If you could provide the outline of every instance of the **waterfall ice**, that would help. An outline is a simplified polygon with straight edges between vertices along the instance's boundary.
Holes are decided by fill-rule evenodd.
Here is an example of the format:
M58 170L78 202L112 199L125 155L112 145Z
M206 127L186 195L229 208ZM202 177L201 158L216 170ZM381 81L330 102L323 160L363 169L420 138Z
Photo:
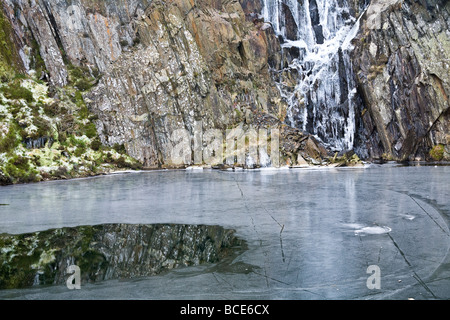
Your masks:
M285 52L295 50L295 55L290 58L288 69L298 74L298 80L294 89L285 85L281 71L278 86L289 107L287 120L290 125L315 135L332 149L339 150L353 149L355 141L355 100L356 89L349 54L351 50L351 40L356 36L359 22L357 18L353 16L347 1L331 0L263 0L264 5L262 13L265 21L271 23L276 34L283 40L282 47Z

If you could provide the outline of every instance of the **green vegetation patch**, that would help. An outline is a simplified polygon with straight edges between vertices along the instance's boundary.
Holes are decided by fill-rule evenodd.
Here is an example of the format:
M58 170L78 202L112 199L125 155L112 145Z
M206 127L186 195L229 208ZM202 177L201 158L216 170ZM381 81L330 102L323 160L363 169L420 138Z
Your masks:
M30 163L30 159L20 155L15 155L5 164L1 168L4 174L12 179L13 182L18 183L24 183L35 182L39 181L38 172Z
M125 145L117 145L110 147L102 145L95 123L97 117L90 112L79 90L71 86L63 88L55 88L58 99L49 98L47 86L29 77L18 77L0 85L0 95L1 101L0 118L2 122L0 138L0 184L32 182L46 180L75 178L105 173L117 169L142 169L141 164L127 155Z
M435 146L434 146L429 153L431 158L436 161L441 161L443 160L445 148L444 145L440 144Z
M18 134L20 130L17 124L11 124L8 133L2 138L0 135L0 153L8 153L15 149L20 143L21 139L19 138L21 137L20 133Z
M69 78L72 85L78 90L82 92L88 91L95 85L96 85L98 81L99 73L97 69L91 70L87 67L75 66L70 63L68 67L69 71Z
M5 82L9 80L14 73L15 69L20 65L19 63L20 59L16 51L15 45L12 41L12 37L13 31L9 21L3 14L2 10L0 10L0 78L1 82Z
M14 100L19 100L23 99L24 100L28 103L32 103L34 101L33 94L30 90L21 86L20 82L15 81L11 83L10 83L6 86L1 87L0 90L4 95L7 99Z

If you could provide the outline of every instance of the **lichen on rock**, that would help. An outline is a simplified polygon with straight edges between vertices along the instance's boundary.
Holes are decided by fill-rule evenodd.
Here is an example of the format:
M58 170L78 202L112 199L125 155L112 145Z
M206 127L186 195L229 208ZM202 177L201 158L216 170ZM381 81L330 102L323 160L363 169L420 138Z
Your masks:
M143 163L145 167L159 167L171 164L170 152L174 145L173 133L183 128L193 135L195 121L202 121L204 131L212 128L221 130L238 125L244 119L243 115L250 115L262 110L276 118L279 116L280 107L271 103L268 95L278 96L279 92L270 80L268 61L271 48L267 47L274 35L260 30L254 22L246 20L244 10L236 0L220 6L208 1L195 5L188 1L177 0L166 3L154 1L136 21L140 42L131 52L123 54L120 59L107 69L98 86L86 95L89 106L99 117L97 123L101 139L104 144L124 143L129 154ZM113 91L114 95L106 94Z
M88 111L80 93L77 89L70 86L56 90L55 96L50 97L48 85L30 77L21 76L6 83L0 84L0 98L2 102L0 109L0 167L2 184L32 182L52 179L81 177L104 173L122 168L140 168L139 164L123 152L120 148L116 148L119 152L112 148L103 147L99 141L95 125L91 122L93 115Z
M288 66L300 52L284 47L268 22L262 19L263 2L257 0L201 1L178 0L164 1L135 0L124 3L120 1L42 1L3 0L0 20L1 34L0 66L2 80L0 98L0 183L36 181L104 173L119 168L177 168L170 154L181 138L178 132L183 129L194 138L197 123L202 122L202 133L212 129L225 133L230 128L277 129L281 132L280 148L282 164L297 166L298 162L323 163L334 159L334 154L324 149L319 137L311 135L312 129L288 128L288 102L279 87L295 92L300 74ZM362 14L359 32L353 42L351 64L358 86L351 95L357 105L351 113L341 104L344 115L353 117L356 132L354 147L361 160L433 160L430 153L434 146L444 145L443 160L449 160L449 71L449 2L437 0L429 1L427 7L420 1L357 0L348 2L343 14ZM283 5L282 15L289 35L299 29L288 7ZM295 97L300 109L305 107L305 99ZM185 145L195 146L192 137ZM350 62L338 66L347 68Z
M47 89L41 100L21 102L20 112L23 122L9 117L9 122L17 123L23 139L17 137L18 151L36 170L32 180L73 177L106 172L114 167L149 168L173 167L170 155L177 137L173 133L182 128L193 134L195 121L202 121L204 131L211 129L223 130L244 125L268 129L274 122L280 129L286 115L286 106L272 78L271 65L280 63L280 44L272 30L264 27L264 22L255 15L262 8L259 2L234 0L226 3L203 1L196 4L186 0L177 0L166 2L137 0L124 4L116 1L100 2L84 1L77 2L40 0L33 2L5 0L2 5L22 61L28 84L27 90ZM11 177L1 181L26 182L10 175L5 168L2 175ZM115 146L123 146L121 154L114 153Z
M450 62L450 37L448 19L450 12L450 3L446 1L423 1L390 1L378 0L372 1L363 19L359 36L356 38L353 59L361 92L366 110L361 116L364 129L361 139L366 147L368 157L374 159L384 158L397 161L416 160L431 160L429 153L434 146L442 144L446 146L449 127ZM449 160L447 153L443 160Z

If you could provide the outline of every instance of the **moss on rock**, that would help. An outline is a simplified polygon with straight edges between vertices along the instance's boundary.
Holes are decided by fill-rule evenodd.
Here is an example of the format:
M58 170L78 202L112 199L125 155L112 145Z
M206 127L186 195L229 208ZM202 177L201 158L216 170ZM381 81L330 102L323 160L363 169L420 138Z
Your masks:
M19 65L19 58L16 51L14 43L12 41L12 36L13 32L11 26L9 22L5 16L2 10L3 9L0 5L0 80L5 83L7 80L12 78L17 70Z
M33 97L33 93L29 90L28 89L23 87L19 84L16 82L12 82L14 83L11 83L7 86L3 87L0 89L3 93L6 98L13 100L18 100L22 99L29 103L32 103L34 99Z
M444 156L444 153L445 149L444 145L440 144L441 145L437 145L432 148L429 153L431 158L436 161L440 161L443 160Z
M57 179L63 179L101 174L118 169L141 169L139 163L127 155L123 146L107 147L103 146L98 136L94 117L88 109L83 99L82 93L71 85L64 88L53 88L56 98L50 98L48 86L28 76L21 76L0 85L0 99L1 103L0 114L2 121L0 128L0 170L2 174L2 184L30 182Z

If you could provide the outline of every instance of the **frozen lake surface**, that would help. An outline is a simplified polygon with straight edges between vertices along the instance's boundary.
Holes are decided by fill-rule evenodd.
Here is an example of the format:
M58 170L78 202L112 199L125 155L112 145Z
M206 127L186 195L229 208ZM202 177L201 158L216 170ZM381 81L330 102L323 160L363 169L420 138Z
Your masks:
M154 277L118 281L114 280L82 285L82 289L73 291L63 286L37 287L29 289L0 291L0 299L409 299L450 299L450 234L449 230L450 206L450 166L412 166L408 167L371 165L367 168L351 169L307 169L242 171L238 172L205 170L141 172L84 179L2 187L0 191L0 233L18 234L64 227L117 223L138 224L178 224L217 225L236 230L239 237L247 242L248 249L231 259L227 259L217 264L177 269ZM370 276L366 269L371 265L379 266L381 289L369 289L366 282Z

